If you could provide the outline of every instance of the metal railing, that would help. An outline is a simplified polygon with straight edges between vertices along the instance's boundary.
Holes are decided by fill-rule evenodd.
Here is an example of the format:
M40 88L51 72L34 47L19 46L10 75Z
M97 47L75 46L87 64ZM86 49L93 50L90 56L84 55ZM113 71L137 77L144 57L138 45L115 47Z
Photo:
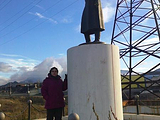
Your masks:
M134 99L135 98L134 100L130 100L127 104L122 107L125 108L129 106L136 106L136 114L139 115L140 113L140 107L144 106L151 109L160 109L160 106L156 105L149 105L146 103L147 102L139 99L139 95L135 95ZM154 114L153 112L152 114ZM160 101L159 100L159 102L160 102ZM144 113L143 112L143 114L144 114Z
M28 100L27 103L28 105L25 106L23 110L24 111L22 111L18 114L16 114L12 116L9 115L3 112L0 112L0 120L5 120L6 117L7 119L7 117L11 119L11 120L15 119L19 119L17 118L21 116L26 112L27 112L28 109L28 114L27 119L24 120L31 120L31 108L32 108L39 112L43 112L43 113L47 111L45 110L41 111L37 109L37 108L32 105L32 100ZM0 106L1 108L1 104Z

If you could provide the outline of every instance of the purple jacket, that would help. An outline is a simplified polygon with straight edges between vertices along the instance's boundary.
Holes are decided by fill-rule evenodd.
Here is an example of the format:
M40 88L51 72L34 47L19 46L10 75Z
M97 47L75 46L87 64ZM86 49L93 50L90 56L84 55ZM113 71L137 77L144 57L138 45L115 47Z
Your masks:
M48 109L58 108L63 107L65 106L64 101L64 97L63 90L64 92L67 88L67 80L66 78L63 82L60 76L54 77L49 75L45 80L44 78L43 84L41 90L42 95L45 100L46 100L45 104L45 108Z

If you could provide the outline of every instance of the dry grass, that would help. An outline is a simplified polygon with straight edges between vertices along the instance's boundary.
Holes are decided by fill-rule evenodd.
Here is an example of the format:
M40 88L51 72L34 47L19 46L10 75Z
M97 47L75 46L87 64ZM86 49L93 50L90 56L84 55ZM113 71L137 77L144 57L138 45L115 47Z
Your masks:
M43 96L35 96L31 97L23 96L12 96L10 97L1 97L0 100L1 107L0 108L0 112L2 112L6 114L6 116L5 120L28 120L28 101L29 99L32 100L32 106L34 107L31 107L31 119L44 118L46 117L46 112L44 108L45 101L44 100L42 97ZM65 116L67 113L67 106L66 104L65 111Z

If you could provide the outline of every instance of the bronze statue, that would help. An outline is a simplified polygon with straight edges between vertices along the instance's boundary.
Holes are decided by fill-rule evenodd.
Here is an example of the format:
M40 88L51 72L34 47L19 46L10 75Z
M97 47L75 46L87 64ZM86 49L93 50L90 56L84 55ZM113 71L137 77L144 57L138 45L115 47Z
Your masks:
M81 26L81 33L83 33L85 37L86 43L90 43L91 41L90 35L93 34L95 34L95 41L93 42L99 42L100 36L100 32L105 30L104 26L103 17L102 11L101 2L100 0L85 0L85 6L82 17Z

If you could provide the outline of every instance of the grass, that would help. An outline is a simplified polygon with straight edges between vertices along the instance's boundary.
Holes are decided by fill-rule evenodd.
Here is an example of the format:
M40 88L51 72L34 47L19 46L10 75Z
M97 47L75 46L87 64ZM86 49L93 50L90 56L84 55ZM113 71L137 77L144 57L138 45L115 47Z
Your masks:
M42 118L46 118L46 111L44 107L45 102L43 98L41 97L43 96L29 96L31 97L25 96L14 96L2 97L1 95L0 104L1 104L0 111L1 112L5 113L6 117L5 120L28 120L28 100L32 100L31 113L31 120L34 119ZM64 112L65 110L65 115L67 115L67 110L68 106L66 105L65 109Z

